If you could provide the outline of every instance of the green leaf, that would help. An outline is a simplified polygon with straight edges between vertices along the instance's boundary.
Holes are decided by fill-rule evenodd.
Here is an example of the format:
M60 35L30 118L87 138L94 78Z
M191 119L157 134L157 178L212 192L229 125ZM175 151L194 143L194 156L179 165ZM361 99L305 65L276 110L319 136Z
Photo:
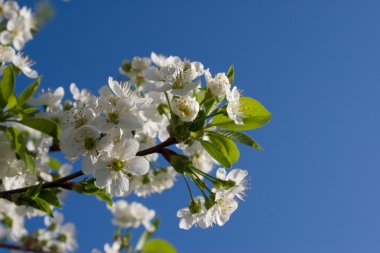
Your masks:
M239 150L234 142L231 140L222 136L212 135L214 136L209 136L210 142L220 150L226 156L229 161L231 165L235 163L239 160L239 156L240 156Z
M83 193L89 195L94 195L99 199L104 201L108 204L106 205L112 206L112 199L110 194L104 189L100 189L94 185L95 179L93 178L89 180L81 183L77 183L73 188L73 190L79 193Z
M187 125L189 125L188 129L193 132L195 132L199 131L204 127L206 119L206 116L204 110L200 110L198 114L196 119L192 122L187 123Z
M243 117L243 125L236 125L234 121L227 116L222 114L216 115L211 122L210 126L216 126L232 130L248 130L255 129L261 127L269 122L272 116L270 112L261 104L257 100L247 97L243 97L239 99L240 105L240 109L243 114L242 119Z
M49 164L50 168L54 169L55 170L59 170L61 166L60 162L56 159L51 157L49 159Z
M37 198L42 188L42 183L40 183L36 186L31 188L25 192L25 196L28 198L35 199Z
M26 144L25 140L23 136L19 131L18 129L14 128L7 128L5 132L13 147L32 175L36 174L35 173L36 168L35 159L35 155L26 148Z
M177 252L174 246L172 245L168 242L164 240L160 239L152 239L154 240L149 240L144 246L142 250L143 253L175 253Z
M210 131L209 131L206 133L211 134L218 135L226 137L232 140L243 144L260 150L264 150L263 149L253 138L248 135L244 133L239 131L223 129L218 129L220 130Z
M195 95L195 97L198 103L201 103L205 98L205 97L207 90L206 88L200 88L198 92Z
M8 105L9 98L11 97L11 106L15 99L14 96L14 92L15 80L13 71L11 65L8 65L4 70L2 79L0 83L0 107L3 108L7 105Z
M35 208L43 211L49 215L49 216L53 217L52 210L48 202L41 198L37 197L37 198L32 200L29 204L31 206Z
M231 167L231 164L229 160L222 151L218 149L215 145L208 141L202 140L200 140L200 142L203 148L217 161L222 165L227 168Z
M53 190L47 189L43 189L39 192L38 197L41 199L45 201L51 205L55 207L61 207L61 205L58 196L57 198L57 194L58 192Z
M32 96L36 91L37 90L39 85L41 81L41 77L40 77L37 79L32 83L19 95L18 100L18 105L21 106L27 102Z
M100 190L95 194L97 198L106 202L108 206L112 206L113 202L111 196L105 189L102 189Z
M210 141L201 140L200 142L203 147L210 155L222 165L225 167L230 168L234 163L238 161L240 154L238 149L234 142L229 139L219 135L212 135L210 136L209 137Z
M34 117L36 118L25 118L19 122L24 125L32 128L37 130L41 132L49 135L53 137L57 137L59 130L58 126L57 126L56 122L46 118L40 118Z
M229 79L229 83L232 84L233 84L234 80L234 67L235 66L231 65L227 73L227 78Z

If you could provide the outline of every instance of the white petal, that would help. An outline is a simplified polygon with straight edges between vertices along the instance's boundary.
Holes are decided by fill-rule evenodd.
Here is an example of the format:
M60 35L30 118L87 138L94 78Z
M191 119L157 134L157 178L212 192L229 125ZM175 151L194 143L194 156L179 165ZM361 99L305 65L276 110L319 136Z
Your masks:
M114 81L112 77L109 77L108 83L110 88L113 92L113 93L119 97L124 97L124 94L119 83L116 81Z
M112 174L106 167L102 167L100 168L96 168L94 173L95 181L95 185L99 188L104 188L110 185L112 181Z
M135 175L142 175L146 174L149 170L149 162L143 157L135 157L127 161L125 168L126 170L127 171Z
M132 139L127 139L122 141L124 142L118 147L122 149L122 150L116 152L122 152L123 155L121 156L123 160L127 160L135 156L139 149L139 144L136 140Z
M110 187L110 192L112 196L116 196L119 197L127 195L129 188L129 181L128 177L124 174L120 172L119 172L116 177L115 176L112 182L109 187Z

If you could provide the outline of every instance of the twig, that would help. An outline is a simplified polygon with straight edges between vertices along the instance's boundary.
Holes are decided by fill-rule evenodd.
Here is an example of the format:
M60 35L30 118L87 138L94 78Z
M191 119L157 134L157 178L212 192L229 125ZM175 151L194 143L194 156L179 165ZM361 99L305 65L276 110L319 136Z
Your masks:
M79 177L84 175L83 171L79 171L74 173L56 180L42 184L42 188L62 188L70 190L72 189L72 185L68 181ZM177 143L176 139L172 137L170 137L170 138L163 142L153 147L137 152L136 156L143 156L148 155L154 153L159 153L167 147L173 144ZM7 191L0 192L0 198L2 198L9 199L9 198L12 194L21 193L22 193L36 186L28 186L30 187L25 187Z
M28 248L29 247L19 245L15 245L3 243L0 243L0 248L4 248L14 250L24 251L28 252L43 253L53 253L49 251L44 251L44 250Z

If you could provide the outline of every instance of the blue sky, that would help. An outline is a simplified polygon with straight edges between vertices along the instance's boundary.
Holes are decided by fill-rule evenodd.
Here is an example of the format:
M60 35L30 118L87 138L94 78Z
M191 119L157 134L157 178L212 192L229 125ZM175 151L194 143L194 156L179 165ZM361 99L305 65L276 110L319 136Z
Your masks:
M245 94L261 101L273 114L272 122L267 126L249 133L264 147L265 153L241 147L241 158L236 167L248 169L252 178L251 188L245 201L224 227L205 230L195 229L186 232L179 229L176 211L187 203L188 199L184 184L180 179L173 189L142 201L147 206L156 209L161 218L161 226L158 235L171 241L181 253L231 252L238 253L293 253L380 252L380 180L380 120L378 110L380 106L380 26L380 1L323 1L277 1L273 0L251 1L110 1L100 0L86 1L74 0L69 3L54 1L56 15L27 46L26 51L37 63L34 67L44 76L42 87L67 86L72 82L95 91L107 81L108 76L117 76L117 70L122 60L136 55L147 56L153 51L168 55L172 54L202 62L214 72L226 71L231 63L235 65L235 83ZM71 194L63 209L67 220L77 222L80 252L88 252L94 247L102 248L103 243L111 241L113 228L110 223L111 216L103 203L89 197Z

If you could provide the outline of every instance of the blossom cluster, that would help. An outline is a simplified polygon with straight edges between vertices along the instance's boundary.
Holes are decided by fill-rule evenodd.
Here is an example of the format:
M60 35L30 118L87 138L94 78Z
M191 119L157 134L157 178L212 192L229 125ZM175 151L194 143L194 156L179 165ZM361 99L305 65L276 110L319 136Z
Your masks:
M0 3L0 28L0 39L0 73L2 72L6 64L11 63L20 70L27 76L31 78L35 78L39 75L36 71L30 68L34 63L27 56L23 56L21 51L27 42L33 38L33 33L36 29L35 19L31 10L25 6L20 8L17 2L12 0L5 1L1 0Z
M62 215L57 211L64 199L64 190L71 190L81 194L94 195L99 199L106 201L114 217L112 223L122 230L143 226L145 231L135 249L136 253L151 242L146 240L157 230L156 212L136 202L129 203L124 200L112 202L114 197L127 197L133 193L138 197L146 197L172 188L177 180L183 180L182 184L188 191L189 204L177 212L180 229L189 229L194 226L207 229L215 224L223 226L238 207L248 188L248 170L230 169L239 159L240 154L236 142L258 149L262 148L244 131L261 127L270 121L271 115L258 101L244 96L234 84L234 67L214 75L200 62L173 56L165 56L152 52L150 57L135 57L131 60L124 60L118 70L122 76L118 79L111 77L102 81L103 86L96 92L79 88L74 82L69 85L70 99L64 87L37 91L41 78L36 79L18 95L14 92L14 77L21 72L33 79L37 78L38 73L30 68L32 62L20 53L25 43L31 39L35 26L34 16L27 7L20 8L15 1L0 1L0 63L2 76L0 89L0 241L21 242L29 250L47 250L55 252L67 252L76 250L75 227L71 224L64 224ZM129 231L122 235L119 230L112 245L105 244L105 253L118 252L122 249L131 250ZM43 216L47 228L30 234L25 227L25 217ZM65 159L54 154L60 151ZM72 174L72 167L81 168ZM83 175L83 180L74 180Z
M72 252L77 249L76 232L75 225L72 223L63 223L63 215L58 212L54 212L54 219L47 216L44 217L44 223L46 227L43 229L39 229L30 234L25 227L25 219L28 218L39 217L44 215L44 213L32 208L24 206L18 206L8 200L0 199L0 241L5 240L16 242L22 241L27 245L34 245L34 249L39 249L40 251L61 252Z

